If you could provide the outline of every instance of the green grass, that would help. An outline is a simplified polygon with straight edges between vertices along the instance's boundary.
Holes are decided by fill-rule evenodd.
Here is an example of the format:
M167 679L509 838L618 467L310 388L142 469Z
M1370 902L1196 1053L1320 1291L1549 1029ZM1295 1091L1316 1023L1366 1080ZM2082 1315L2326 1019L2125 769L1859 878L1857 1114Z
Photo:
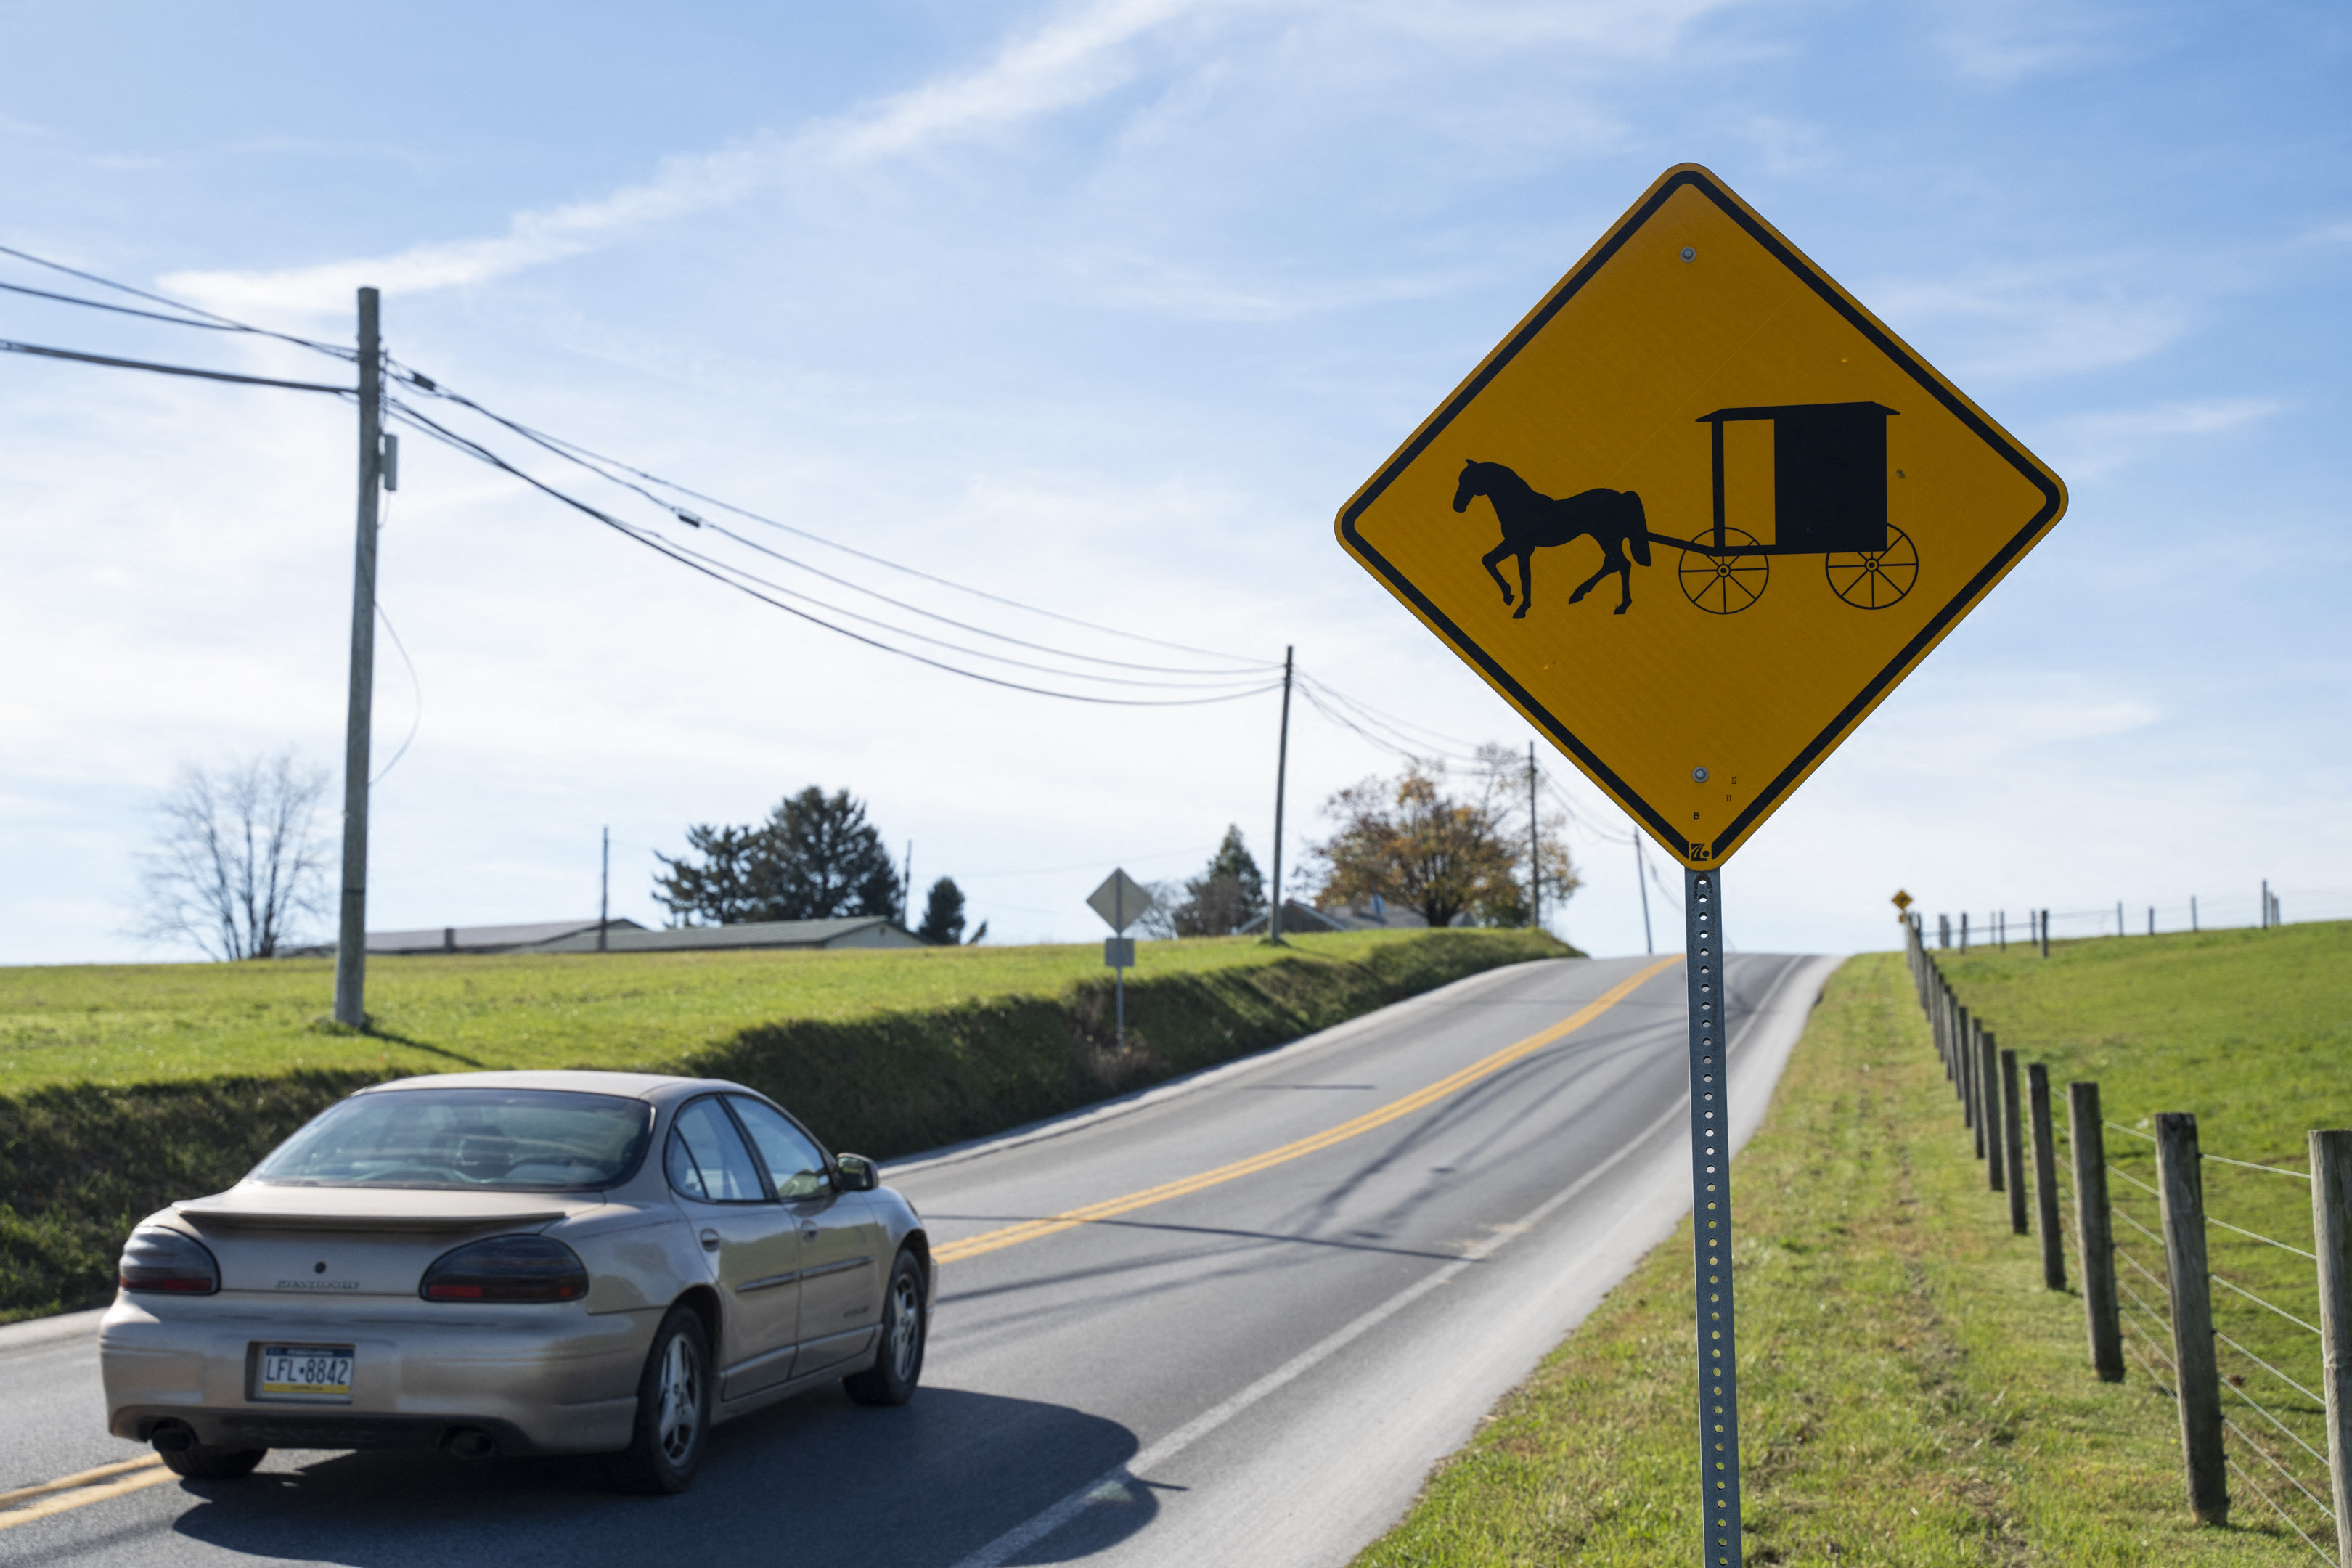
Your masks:
M2195 1113L2204 1153L2305 1173L2309 1130L2352 1125L2352 922L2056 943L2047 962L2029 948L1935 954L1958 995L2021 1059L2047 1062L2057 1097L2070 1079L2100 1084L2112 1207L2147 1231L2161 1233L2151 1121L2158 1111ZM2325 1470L2247 1405L2252 1399L2304 1441L2325 1452L2324 1410L2225 1342L2218 1347L2224 1375L2242 1380L2223 1390L2223 1409L2247 1434L2226 1438L2232 1458L2308 1531L2321 1536L2326 1521L2249 1448L2259 1445L2325 1497ZM2207 1159L2201 1170L2208 1217L2313 1250L2310 1184ZM2315 1324L2316 1289L2312 1261L2209 1224L2209 1263L2214 1274ZM2223 1287L2213 1291L2216 1331L2308 1389L2320 1388L2319 1342L2315 1336ZM2121 1217L2114 1225L2124 1296L2126 1338L2152 1365L2169 1352L2159 1279L2165 1273L2161 1246ZM2231 1487L2240 1517L2275 1516L2234 1476ZM2059 1102L2061 1161L2071 1161Z
M367 1000L374 1034L356 1037L331 1028L332 960L0 968L0 1094L55 1085L147 1083L310 1070L403 1074L481 1068L667 1065L751 1025L785 1019L845 1022L889 1014L1056 994L1076 984L1108 980L1097 945L863 950L379 958L369 965ZM1265 964L1283 953L1250 938L1141 942L1129 982ZM1381 931L1289 937L1295 954L1352 962L1413 933Z
M2042 1289L2036 1241L2010 1235L2005 1204L1987 1192L1898 956L1873 954L1841 968L1796 1050L1762 1128L1735 1164L1733 1187L1742 1384L1747 1563L1879 1564L2310 1564L2311 1554L2252 1499L2223 1531L2196 1527L2185 1509L2172 1404L2136 1368L2124 1384L2100 1384L2087 1365L2079 1296ZM1633 1568L1694 1562L1699 1532L1688 1224L1643 1264L1433 1477L1410 1516L1359 1558L1359 1568L1586 1563ZM2255 986L2242 1056L2263 1058L2263 987ZM2164 1055L2171 1037L2156 1030L2140 1040L2142 1058ZM2281 1068L2273 1091L2294 1094L2299 1068ZM2193 987L2178 1014L2201 1016Z
M359 1036L312 1026L332 979L321 964L274 963L0 971L0 1006L17 1046L0 1075L0 1321L93 1304L106 1298L114 1253L131 1223L170 1200L220 1190L310 1115L362 1084L414 1073L495 1067L632 1068L731 1079L774 1095L833 1144L884 1158L987 1134L1290 1040L1486 968L1571 952L1541 932L1444 931L1304 937L1284 950L1244 940L1146 944L1128 983L1126 1041L1114 1029L1112 984L1096 948L436 958L374 964L370 993L380 1034Z

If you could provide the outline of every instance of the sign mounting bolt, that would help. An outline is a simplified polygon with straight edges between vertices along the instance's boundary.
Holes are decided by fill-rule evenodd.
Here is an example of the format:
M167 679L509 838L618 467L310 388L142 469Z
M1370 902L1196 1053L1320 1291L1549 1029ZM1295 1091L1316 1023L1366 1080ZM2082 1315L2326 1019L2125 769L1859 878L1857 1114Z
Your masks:
M1680 259L1686 263L1694 261L1697 253L1694 247L1683 247L1680 252Z
M1692 777L1696 782L1705 783L1709 776L1709 770L1704 766L1694 767Z

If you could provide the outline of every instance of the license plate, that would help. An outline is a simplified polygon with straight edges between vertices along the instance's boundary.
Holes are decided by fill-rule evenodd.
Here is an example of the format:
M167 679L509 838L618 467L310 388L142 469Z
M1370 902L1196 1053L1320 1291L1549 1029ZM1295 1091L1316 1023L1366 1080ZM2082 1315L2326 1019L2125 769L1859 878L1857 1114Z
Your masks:
M263 1345L257 1348L255 1397L268 1399L349 1402L354 1357L353 1347L347 1345Z

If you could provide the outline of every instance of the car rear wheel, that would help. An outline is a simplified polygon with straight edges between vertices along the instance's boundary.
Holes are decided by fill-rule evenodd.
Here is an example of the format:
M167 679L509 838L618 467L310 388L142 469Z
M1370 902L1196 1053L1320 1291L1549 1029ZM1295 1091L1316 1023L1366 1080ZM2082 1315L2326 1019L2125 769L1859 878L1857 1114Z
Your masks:
M250 1474L268 1451L265 1448L239 1448L197 1444L175 1452L158 1451L163 1465L174 1474L192 1479L229 1480L243 1479Z
M884 1298L882 1331L873 1366L843 1379L845 1392L856 1404L881 1406L904 1405L912 1395L919 1382L924 1357L927 1324L923 1267L912 1250L904 1248L897 1255Z
M604 1461L607 1477L624 1489L651 1495L674 1494L687 1489L701 1459L709 1428L711 1396L708 1338L698 1315L687 1306L674 1306L657 1331L640 1381L635 1423L630 1447Z

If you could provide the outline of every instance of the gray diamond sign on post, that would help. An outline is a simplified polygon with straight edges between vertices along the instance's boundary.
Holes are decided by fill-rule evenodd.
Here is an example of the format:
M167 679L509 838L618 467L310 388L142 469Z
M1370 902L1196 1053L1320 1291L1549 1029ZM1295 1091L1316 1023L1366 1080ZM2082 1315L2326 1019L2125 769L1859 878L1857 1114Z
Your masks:
M1119 1047L1124 1045L1124 969L1134 963L1134 942L1124 934L1130 925L1153 908L1156 901L1151 893L1121 869L1117 869L1087 898L1087 903L1118 934L1106 940L1104 963L1115 970L1117 1032Z

